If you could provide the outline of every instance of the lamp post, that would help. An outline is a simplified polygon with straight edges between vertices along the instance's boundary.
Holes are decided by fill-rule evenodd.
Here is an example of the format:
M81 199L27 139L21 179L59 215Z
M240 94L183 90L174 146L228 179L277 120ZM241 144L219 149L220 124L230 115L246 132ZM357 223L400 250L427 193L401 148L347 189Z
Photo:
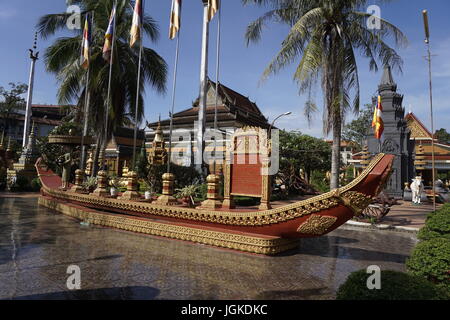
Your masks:
M269 128L269 137L271 137L271 135L272 129L276 121L281 118L285 116L288 116L292 114L292 112L288 111L290 112L288 112L281 114L274 119L271 124Z
M430 105L430 109L431 127L432 137L431 141L432 145L432 186L433 206L433 210L436 211L436 206L435 183L435 158L434 137L435 133L434 128L433 106L432 87L432 65L430 45L430 35L428 17L427 10L423 10L423 15L425 35L425 42L427 46L427 55L426 60L428 61L429 75L429 85Z

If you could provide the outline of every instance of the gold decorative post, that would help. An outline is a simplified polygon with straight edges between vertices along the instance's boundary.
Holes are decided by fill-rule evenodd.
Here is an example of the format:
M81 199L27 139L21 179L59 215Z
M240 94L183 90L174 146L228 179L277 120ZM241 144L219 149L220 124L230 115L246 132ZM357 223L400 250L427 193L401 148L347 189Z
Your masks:
M233 209L235 208L235 204L233 198L231 194L231 161L230 154L228 151L226 154L226 158L224 166L224 200L222 204L222 208L227 209Z
M260 204L259 209L263 211L272 209L271 205L270 205L271 185L271 177L272 176L263 174L261 177L262 181L262 189L261 200ZM268 173L268 169L270 164L270 158L265 156L263 157L262 155L262 165L263 171L264 173Z
M218 175L212 174L207 177L208 189L207 196L207 200L203 201L200 207L197 208L202 209L213 209L213 210L221 207L222 205L219 194L218 195L220 178Z
M101 197L106 197L108 194L106 187L107 189L107 172L103 170L102 170L98 172L97 179L97 188L94 190L93 195Z
M140 195L138 191L138 182L137 173L132 171L131 170L128 174L127 187L127 191L118 199L127 200L136 200L140 198Z
M90 152L89 157L88 161L87 159L85 174L86 173L87 176L90 176L92 173L94 160L92 158L92 152Z
M171 173L166 173L162 175L163 182L163 186L162 195L157 199L156 204L163 205L174 205L178 203L176 199L173 197L174 189L174 182L175 176Z
M81 193L84 191L82 186L84 178L84 171L80 169L77 169L75 172L75 182L74 186L70 189L71 192L80 193Z

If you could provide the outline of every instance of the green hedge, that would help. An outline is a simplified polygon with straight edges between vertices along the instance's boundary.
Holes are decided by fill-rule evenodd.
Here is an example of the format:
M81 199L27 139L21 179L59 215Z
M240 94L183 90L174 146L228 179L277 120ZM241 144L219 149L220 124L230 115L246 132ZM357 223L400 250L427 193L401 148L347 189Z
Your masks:
M444 238L450 239L450 210L445 207L431 214L427 217L426 224L419 232L418 237L421 240L430 240L430 239L443 237Z
M337 292L336 300L445 300L449 298L445 291L426 280L421 277L395 271L381 271L381 290L374 289L370 291L367 287L367 280L370 275L364 269L350 274L346 281L340 286Z
M438 285L446 290L450 295L450 240L443 238L435 238L433 239L421 242L416 246L412 253L411 257L407 260L406 265L409 273L413 275L420 276Z

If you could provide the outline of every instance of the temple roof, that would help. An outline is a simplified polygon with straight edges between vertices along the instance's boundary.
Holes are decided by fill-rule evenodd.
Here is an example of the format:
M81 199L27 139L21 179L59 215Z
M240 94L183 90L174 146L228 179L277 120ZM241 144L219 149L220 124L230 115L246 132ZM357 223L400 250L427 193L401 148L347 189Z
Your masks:
M232 121L237 121L247 125L265 127L269 126L267 118L262 113L256 104L247 97L224 85L219 82L218 91L217 117L219 122ZM199 103L199 99L197 99L191 108L183 110L174 114L174 125L181 126L192 126L198 117ZM216 83L208 79L208 94L206 110L206 122L211 124L214 120L215 110L215 95ZM162 127L167 127L170 121L169 118L161 121ZM157 129L158 122L148 124L148 128Z

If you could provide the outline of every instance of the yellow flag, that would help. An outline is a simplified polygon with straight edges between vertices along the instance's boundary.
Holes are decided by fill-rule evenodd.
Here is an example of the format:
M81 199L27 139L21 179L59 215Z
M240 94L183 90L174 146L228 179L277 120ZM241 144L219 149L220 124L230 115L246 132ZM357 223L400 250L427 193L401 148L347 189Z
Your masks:
M133 17L132 23L132 27L130 33L131 37L130 38L130 46L133 47L137 41L138 42L141 38L141 29L143 13L142 6L142 1L140 0L136 0Z
M170 22L169 39L174 39L180 29L181 13L182 0L172 0L171 14L170 18Z
M208 22L210 22L212 20L219 9L220 7L220 0L208 0Z

